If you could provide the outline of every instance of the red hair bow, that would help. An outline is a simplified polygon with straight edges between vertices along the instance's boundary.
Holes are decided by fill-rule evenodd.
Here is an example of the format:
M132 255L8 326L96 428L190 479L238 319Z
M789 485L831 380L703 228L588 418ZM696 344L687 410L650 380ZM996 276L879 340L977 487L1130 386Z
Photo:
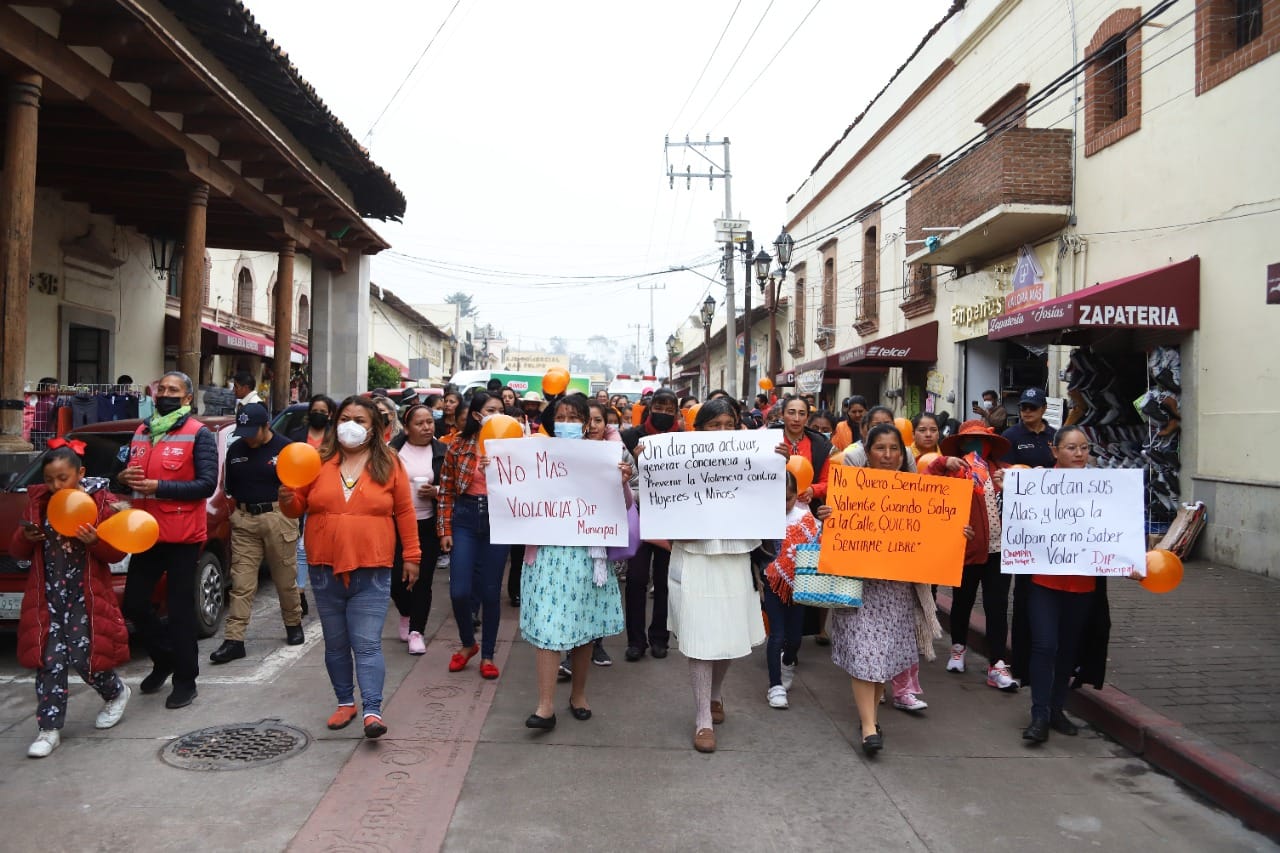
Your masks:
M85 442L78 440L70 440L60 437L51 438L47 443L48 449L57 449L63 447L68 447L78 455L84 456L86 448Z

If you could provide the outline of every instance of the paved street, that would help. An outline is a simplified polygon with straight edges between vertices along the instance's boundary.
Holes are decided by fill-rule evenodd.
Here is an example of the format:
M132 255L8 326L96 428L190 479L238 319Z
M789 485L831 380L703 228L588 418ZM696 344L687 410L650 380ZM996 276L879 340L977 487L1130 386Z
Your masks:
M105 733L92 729L99 702L82 684L74 688L64 745L47 760L30 761L24 751L34 733L32 685L14 663L13 638L0 641L0 810L6 821L6 850L161 850L198 837L202 850L529 850L842 849L850 846L927 851L1088 849L1269 850L1273 845L1091 729L1031 750L1019 739L1029 698L990 691L975 668L963 676L945 675L938 660L922 674L930 709L917 718L887 708L883 715L887 750L870 763L854 747L856 728L848 679L831 665L825 651L806 643L790 711L768 709L763 654L735 664L726 684L727 722L717 730L721 750L707 757L691 750L692 718L686 668L679 656L627 665L618 637L607 643L619 663L590 673L591 721L577 722L564 711L554 732L534 735L521 725L536 696L532 648L513 638L517 611L506 610L498 658L504 674L496 684L480 680L474 668L452 676L443 667L452 648L445 573L439 572L429 633L443 629L420 660L404 655L390 617L386 629L390 735L375 744L362 741L355 726L334 734L323 727L332 704L314 615L305 647L286 648L272 591L263 589L250 629L247 659L220 668L203 664L199 699L189 710L165 711L161 696L135 696L121 725ZM236 771L200 772L172 768L157 753L177 735L208 726L276 717L311 734L309 748L288 760ZM136 660L124 672L133 685L148 671ZM217 646L218 638L202 642L202 656Z

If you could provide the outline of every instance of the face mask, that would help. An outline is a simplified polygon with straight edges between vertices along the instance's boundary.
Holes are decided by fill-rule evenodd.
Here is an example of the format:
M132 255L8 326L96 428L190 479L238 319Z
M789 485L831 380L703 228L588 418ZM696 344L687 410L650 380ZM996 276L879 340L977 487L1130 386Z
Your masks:
M982 400L980 403L981 408L985 410L990 411L993 407L992 401L986 400Z
M653 412L648 416L653 427L659 432L667 432L671 430L675 423L675 415L671 414Z
M329 416L322 412L311 412L308 416L308 422L310 426L315 429L322 429L326 427L329 421Z
M336 431L339 442L345 447L353 449L362 446L368 438L368 432L365 427L353 421L347 421L339 424Z
M962 442L961 448L964 453L974 453L978 455L982 455L984 442L980 439L969 439Z
M443 418L444 414L443 410L432 410L432 416L435 421L439 421Z
M182 404L181 398L173 397L157 397L155 401L155 408L158 413L163 416L169 415L181 408Z
M556 422L554 426L554 431L555 437L564 438L581 439L583 436L583 424L579 423L563 422Z
M832 436L832 433L828 432L822 432L820 433L825 439L830 440Z

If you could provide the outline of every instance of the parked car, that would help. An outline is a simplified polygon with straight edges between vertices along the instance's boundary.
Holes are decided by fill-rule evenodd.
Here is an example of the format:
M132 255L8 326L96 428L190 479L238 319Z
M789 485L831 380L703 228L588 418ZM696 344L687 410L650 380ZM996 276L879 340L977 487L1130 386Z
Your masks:
M229 575L231 505L221 486L226 447L234 426L234 418L221 416L200 419L217 437L219 466L219 489L206 501L208 536L197 564L196 596L191 606L195 608L199 635L206 638L217 633L226 610ZM8 554L8 546L27 503L27 485L42 482L41 466L38 459L0 492L0 630L15 630L26 583L29 563L16 561ZM137 419L98 423L73 430L67 437L85 442L86 450L84 457L86 476L105 478L111 492L125 501L131 492L116 479L128 460L128 444L140 423ZM122 600L129 561L129 557L117 564L112 564L113 588L118 598ZM164 589L162 584L156 591L155 602L163 610Z

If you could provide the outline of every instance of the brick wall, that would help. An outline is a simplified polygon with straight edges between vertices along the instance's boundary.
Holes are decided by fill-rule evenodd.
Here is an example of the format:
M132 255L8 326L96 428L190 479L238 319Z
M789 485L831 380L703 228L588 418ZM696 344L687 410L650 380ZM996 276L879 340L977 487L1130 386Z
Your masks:
M1236 22L1237 6L1235 0L1202 0L1196 11L1196 94L1200 95L1280 50L1280 0L1262 0L1262 31L1260 36L1244 46L1236 48Z
M1124 38L1122 45L1123 58L1116 60L1104 49L1109 41L1120 36L1136 24L1142 15L1139 7L1116 10L1096 29L1085 55L1091 59L1085 71L1085 156L1089 157L1141 128L1141 30L1135 29ZM1125 115L1119 118L1115 116L1115 80L1119 62L1124 62L1127 109Z
M924 227L963 226L995 207L1004 204L1031 204L1064 205L1071 203L1071 176L1072 132L1066 129L1012 128L991 138L957 162L913 191L906 205L907 240L923 240L930 232L923 232Z

